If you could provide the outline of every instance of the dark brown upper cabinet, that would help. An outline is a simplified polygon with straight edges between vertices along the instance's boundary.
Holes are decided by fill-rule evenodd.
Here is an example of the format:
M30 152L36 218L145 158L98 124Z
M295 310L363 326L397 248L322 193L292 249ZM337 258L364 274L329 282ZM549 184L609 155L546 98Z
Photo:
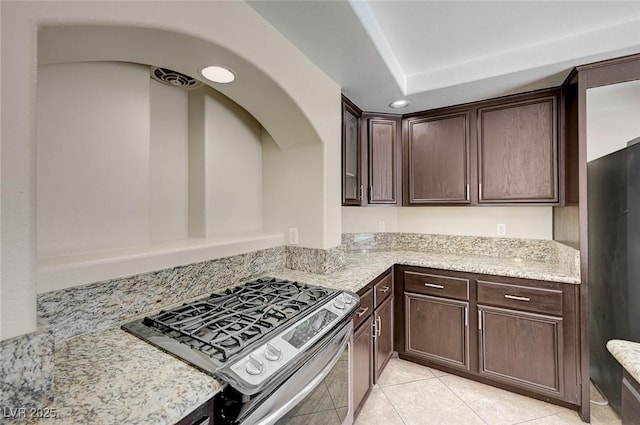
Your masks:
M576 125L577 108L568 107L575 104L571 93L555 88L410 114L403 116L362 112L343 96L343 205L397 206L402 205L563 205L577 202L576 144L571 142Z
M413 117L403 120L403 128L406 148L405 152L407 159L406 164L405 185L407 204L470 204L470 188L469 111Z
M360 129L361 125L360 121L362 112L344 96L342 98L342 205L361 205L363 199L362 164L362 153Z
M342 100L342 206L378 205L400 205L402 201L401 165L402 159L400 126L401 120L400 116L384 114L365 114L343 95Z
M498 203L544 203L551 204L559 202L557 108L558 100L557 91L546 95L536 94L527 99L479 107L477 113L478 139L478 200L479 204Z
M362 116L367 122L368 160L368 204L401 205L401 181L400 176L401 155L400 138L400 118L395 116L370 116L366 114Z

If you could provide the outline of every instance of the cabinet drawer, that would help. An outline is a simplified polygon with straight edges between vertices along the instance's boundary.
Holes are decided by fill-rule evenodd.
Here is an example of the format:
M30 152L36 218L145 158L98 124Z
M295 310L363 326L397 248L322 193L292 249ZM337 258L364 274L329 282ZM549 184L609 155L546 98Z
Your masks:
M477 300L478 304L490 305L547 314L562 316L562 291L558 290L538 288L507 284L483 281L478 281L477 289L478 291Z
M359 325L365 321L370 317L373 310L373 289L368 289L361 297L361 302L360 306L356 312L353 317L354 329L357 329Z
M384 300L386 300L393 292L393 286L392 277L391 273L390 273L377 283L375 284L374 289L374 294L375 308L378 308Z
M458 278L433 274L420 273L409 271L404 271L404 283L405 291L460 300L469 300L469 279Z

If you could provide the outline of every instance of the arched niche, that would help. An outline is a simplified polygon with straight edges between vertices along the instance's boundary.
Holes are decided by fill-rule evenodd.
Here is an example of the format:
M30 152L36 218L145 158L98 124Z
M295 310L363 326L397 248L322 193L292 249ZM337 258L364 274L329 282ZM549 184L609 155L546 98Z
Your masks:
M45 25L38 29L38 65L75 62L100 61L128 62L152 65L169 68L193 77L221 92L244 108L258 120L281 149L303 146L323 142L322 138L300 105L275 78L243 56L215 43L187 34L153 28L107 25ZM207 65L223 65L232 69L237 75L236 80L229 84L210 83L200 75L200 70Z

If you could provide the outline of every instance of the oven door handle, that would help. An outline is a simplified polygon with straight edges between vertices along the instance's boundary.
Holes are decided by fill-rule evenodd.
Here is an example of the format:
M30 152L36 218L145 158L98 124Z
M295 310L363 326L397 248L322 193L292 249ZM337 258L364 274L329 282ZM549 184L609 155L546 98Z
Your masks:
M331 371L339 359L342 353L342 348L332 358L330 362L321 370L321 372L293 397L279 409L275 411L272 415L259 423L260 424L265 424L272 423L268 420L273 416L280 418L294 407L315 389L327 376ZM346 340L344 344L346 346Z
M252 414L241 420L241 423L254 423L257 425L268 425L273 424L281 418L308 395L327 377L342 355L344 350L351 340L352 324L350 324L332 340L322 351L328 350L331 345L339 344L338 349L332 348L333 353L331 357L328 361L324 360L321 352L318 353L319 357L315 360L319 363L322 359L322 363L325 365L302 389L292 388L291 391L295 394L286 396L287 401L277 408L261 418L256 418L257 422L251 419ZM258 414L258 411L252 413Z

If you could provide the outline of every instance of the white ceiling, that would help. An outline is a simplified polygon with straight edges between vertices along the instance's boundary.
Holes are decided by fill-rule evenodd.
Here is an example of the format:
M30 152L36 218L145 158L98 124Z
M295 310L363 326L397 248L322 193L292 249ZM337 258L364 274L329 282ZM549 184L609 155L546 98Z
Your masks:
M250 5L342 87L344 93L360 107L368 111L406 113L560 85L572 67L599 60L640 52L640 1L615 2L611 1L389 1L356 0L340 1L272 1L249 1ZM388 107L389 102L403 97L411 101L410 107L397 111Z

